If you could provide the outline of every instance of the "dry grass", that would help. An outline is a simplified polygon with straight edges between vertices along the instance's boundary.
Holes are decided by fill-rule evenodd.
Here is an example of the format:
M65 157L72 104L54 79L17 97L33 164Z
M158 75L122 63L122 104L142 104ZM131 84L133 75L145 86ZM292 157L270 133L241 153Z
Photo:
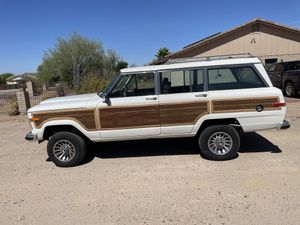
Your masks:
M17 101L16 95L9 95L5 103L1 108L1 113L12 116L18 115L20 114Z

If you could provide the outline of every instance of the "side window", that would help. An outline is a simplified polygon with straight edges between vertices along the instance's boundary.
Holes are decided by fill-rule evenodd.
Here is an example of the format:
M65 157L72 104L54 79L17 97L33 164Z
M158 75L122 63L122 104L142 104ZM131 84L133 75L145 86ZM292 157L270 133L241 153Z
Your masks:
M296 70L300 70L300 62L299 60L296 64Z
M130 78L130 76L126 75L122 75L120 79L117 83L113 89L109 94L109 97L122 97L126 96L125 89L126 84Z
M233 68L232 70L238 75L240 83L240 88L252 88L263 87L265 86L261 79L260 78L251 67L243 67L239 68Z
M296 61L298 62L292 62L288 63L287 68L287 70L300 70L300 61Z
M152 73L140 73L142 74L123 75L110 94L110 97L122 97L137 96L154 95L155 93L155 87L154 74Z
M266 70L269 72L274 72L274 71L278 72L282 72L284 68L282 67L284 66L283 63L279 63L271 65L268 69L266 66Z
M209 69L208 72L208 90L221 90L234 89L239 88L238 80L236 78L232 72L231 69L227 68L224 68L220 69Z
M190 92L190 77L188 72L187 74L185 70L180 70L178 71L168 71L160 72L161 84L161 92L162 94L179 93Z
M189 69L187 70L169 71L165 71L158 73L160 74L161 84L161 93L163 94L182 93L191 92L196 92L203 91L203 75L202 70L193 70Z
M265 87L265 85L262 81L261 79L251 67L234 67L232 68L210 69L208 71L208 89L211 90L226 90L231 89L250 88Z
M280 63L276 64L275 70L279 72L282 72L284 68L284 67L283 63Z

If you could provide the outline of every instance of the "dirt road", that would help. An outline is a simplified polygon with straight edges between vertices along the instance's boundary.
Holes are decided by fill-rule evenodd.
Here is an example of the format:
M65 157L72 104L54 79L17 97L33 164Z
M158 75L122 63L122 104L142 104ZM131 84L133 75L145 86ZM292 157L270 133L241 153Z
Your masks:
M290 102L288 106L288 119L293 127L283 132L274 130L243 135L241 150L237 158L231 161L219 162L205 160L199 156L197 146L193 139L144 141L111 143L93 145L91 153L83 165L73 168L57 168L52 162L48 162L45 149L46 144L29 143L24 140L24 134L30 129L22 117L9 118L1 116L0 121L0 224L6 225L13 224L126 224L217 224L300 224L300 153L299 148L300 128L300 103Z

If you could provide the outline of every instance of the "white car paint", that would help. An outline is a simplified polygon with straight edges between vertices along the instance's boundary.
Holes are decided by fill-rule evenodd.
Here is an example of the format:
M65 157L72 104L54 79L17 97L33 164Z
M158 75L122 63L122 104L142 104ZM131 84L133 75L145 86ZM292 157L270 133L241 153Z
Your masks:
M259 112L241 112L209 114L203 116L197 121L195 125L187 125L160 127L138 128L115 130L87 131L79 124L72 120L51 120L44 123L40 129L36 129L31 122L32 129L32 133L37 136L38 140L42 140L44 131L47 126L60 125L72 125L80 131L87 137L93 141L101 142L102 141L111 141L137 139L152 138L179 137L194 136L204 121L210 119L236 118L239 122L245 132L249 132L258 130L278 128L284 119L286 111L286 107L282 107L281 110L275 110ZM158 99L150 102L146 100L146 96L119 98L115 98L111 99L111 105L116 106L138 105L173 103L201 100L207 100L244 98L274 96L279 96L280 102L284 102L283 96L280 90L272 86L271 82L260 60L252 57L253 58L227 59L173 64L167 65L149 66L123 69L121 72L123 74L164 70L171 69L190 68L194 68L206 66L235 65L250 64L254 64L256 68L269 86L265 88L242 89L238 89L222 91L194 92L175 94L163 94L151 96ZM94 94L80 95L56 98L46 100L28 110L28 117L31 118L32 112L48 111L55 110L82 109L98 109L104 107L109 107L99 95L95 93ZM206 94L208 97L197 97L198 94Z

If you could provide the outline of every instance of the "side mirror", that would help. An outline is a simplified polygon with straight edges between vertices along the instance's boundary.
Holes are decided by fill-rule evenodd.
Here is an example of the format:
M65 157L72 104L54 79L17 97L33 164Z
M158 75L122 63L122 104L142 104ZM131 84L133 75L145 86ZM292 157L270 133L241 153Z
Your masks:
M102 97L104 97L104 99L103 103L105 103L109 105L110 105L111 102L108 94L106 94Z

